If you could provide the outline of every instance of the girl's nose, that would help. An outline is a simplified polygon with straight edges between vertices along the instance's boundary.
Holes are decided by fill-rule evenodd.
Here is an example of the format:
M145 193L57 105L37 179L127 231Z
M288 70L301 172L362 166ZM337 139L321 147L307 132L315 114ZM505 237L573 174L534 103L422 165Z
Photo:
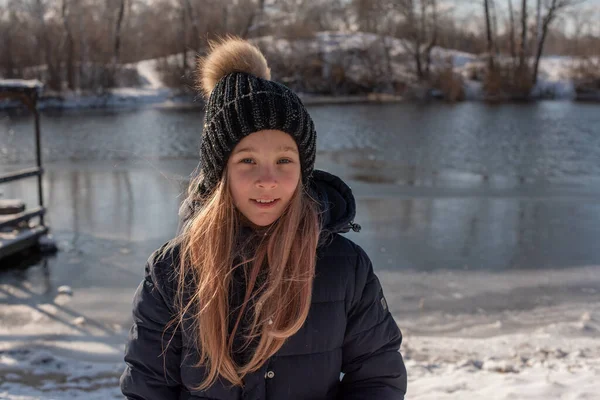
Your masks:
M277 185L277 180L273 171L269 168L262 168L259 174L258 178L256 182L257 187L264 189L274 189Z

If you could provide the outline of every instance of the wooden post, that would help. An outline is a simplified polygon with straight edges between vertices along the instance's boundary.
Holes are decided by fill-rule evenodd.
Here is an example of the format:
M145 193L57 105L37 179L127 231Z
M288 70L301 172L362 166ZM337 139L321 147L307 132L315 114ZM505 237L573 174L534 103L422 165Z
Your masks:
M43 208L44 206L43 196L42 177L43 174L41 170L42 168L41 143L40 126L40 119L39 112L34 104L33 110L35 118L35 124L36 146L36 157L37 165L40 170L40 174L38 176L38 188L39 202L39 206ZM43 227L45 225L44 220L44 216L43 213L40 217L40 223Z

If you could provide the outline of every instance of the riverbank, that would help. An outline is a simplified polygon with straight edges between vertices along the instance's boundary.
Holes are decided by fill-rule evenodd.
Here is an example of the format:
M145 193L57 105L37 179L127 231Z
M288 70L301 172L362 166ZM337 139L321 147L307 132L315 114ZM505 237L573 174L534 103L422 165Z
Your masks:
M122 80L121 87L103 90L99 92L67 91L44 94L39 103L41 109L115 108L125 108L154 106L167 107L191 107L202 106L201 98L189 91L168 87L165 82L164 64L177 64L178 54L161 59L151 59L123 65L128 77ZM390 66L392 73L385 87L396 87L400 95L376 93L376 85L383 86L383 81L373 86L373 93L347 96L315 95L298 91L307 105L396 102L405 99L443 99L444 93L417 82L410 63L406 61L406 44L400 39L387 37L392 57ZM531 100L600 101L600 93L595 82L589 82L589 89L577 88L573 76L573 70L581 60L569 57L555 56L544 56L540 61L539 79L531 91ZM332 68L354 53L367 54L378 47L381 39L378 35L359 32L352 33L332 32L318 32L312 42L307 43L302 48L307 58L319 56L322 63L321 75L310 77L323 89L328 87ZM486 60L478 55L434 46L432 53L433 68L446 68L451 61L452 71L460 79L465 101L485 101L481 80L486 67ZM365 82L374 80L372 74L375 66L366 62L353 62L345 66L343 83L338 81L337 85L349 85L353 88L349 93L368 91L365 87ZM252 39L264 49L278 49L272 57L292 57L297 52L289 41L270 36ZM15 103L0 102L0 109L14 107ZM196 59L191 54L188 64L193 65Z

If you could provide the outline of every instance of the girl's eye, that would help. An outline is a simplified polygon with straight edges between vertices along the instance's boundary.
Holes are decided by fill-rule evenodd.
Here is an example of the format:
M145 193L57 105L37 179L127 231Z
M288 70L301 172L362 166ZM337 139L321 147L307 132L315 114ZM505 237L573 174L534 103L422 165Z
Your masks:
M293 162L289 159L281 159L278 162L283 164L287 164Z
M250 158L246 158L241 160L240 159L240 163L248 164L252 164L254 161Z

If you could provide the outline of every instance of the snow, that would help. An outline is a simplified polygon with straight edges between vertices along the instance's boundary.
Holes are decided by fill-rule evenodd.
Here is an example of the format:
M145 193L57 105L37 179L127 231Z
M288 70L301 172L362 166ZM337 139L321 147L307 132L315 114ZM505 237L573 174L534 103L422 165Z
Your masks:
M156 70L156 60L144 60L137 63L138 74L147 82L146 87L150 89L160 89L163 85L160 76Z
M65 340L58 340L56 344L62 344L65 348L53 345L49 340L44 344L39 344L34 340L10 340L0 342L0 376L5 376L0 381L0 399L100 399L123 398L120 392L118 381L123 370L123 366L118 357L118 353L112 354L112 360L106 360L97 356L111 354L109 348L91 337L87 337L90 341L77 342L76 346ZM72 354L82 354L87 352L92 354L85 359L76 358Z
M532 334L513 334L484 339L469 338L463 339L424 337L405 338L405 352L408 348L414 355L405 362L409 373L409 398L422 400L435 399L549 399L596 399L600 388L600 350L598 338L583 338L563 339L543 331Z
M461 68L477 59L476 55L455 50L447 49L436 46L432 50L432 58L439 60L443 60L449 57L451 58L454 68Z
M407 399L419 400L470 399L595 399L600 388L600 291L596 289L600 277L598 265L554 271L508 271L498 274L475 270L434 272L379 270L378 276L383 285L388 305L404 335L401 351L407 367L409 383ZM58 289L44 301L26 285L0 284L0 377L0 399L120 399L119 379L124 367L122 357L128 326L115 323L130 311L133 287L119 296L111 288L75 290L70 296ZM562 302L559 297L530 308L520 299L511 303L500 294L518 290L530 291L542 283L553 287L574 286L584 281L589 287L578 296L571 295ZM82 307L93 311L77 312Z
M59 294L55 299L53 304L26 305L22 304L1 304L0 313L4 321L21 322L18 327L1 324L0 330L0 360L0 399L104 399L123 398L120 392L118 381L124 367L122 357L125 338L124 332L118 327L112 333L103 331L93 323L88 323L83 316L69 320L70 311L64 308L64 304L70 301L70 296ZM4 284L0 293L9 293L15 297L27 299L27 290L15 291L7 291Z
M575 87L572 81L554 80L540 79L532 90L531 95L534 98L554 99L571 100L576 98Z
M173 93L169 88L154 88L148 87L146 88L117 88L100 95L79 95L75 93L68 93L58 98L51 97L43 100L39 106L40 109L53 108L74 109L83 108L111 108L136 107L144 105L163 104L169 101Z
M483 100L484 98L483 84L481 82L470 80L466 80L464 86L465 94L465 98L469 100Z
M490 400L511 399L594 399L600 389L600 343L598 323L588 315L588 321L554 324L526 333L507 334L488 337L448 337L405 334L402 349L409 377L408 398L416 400L469 399L485 398ZM4 377L0 386L0 398L9 400L26 399L109 399L122 398L119 388L119 378L123 368L116 353L112 362L90 361L58 355L58 350L34 345L3 342L0 346L0 374ZM98 354L111 352L102 343L82 342L79 346ZM498 323L494 326L487 329L498 329Z
M571 70L577 59L571 57L555 56L541 57L538 74L538 81L531 91L531 98L536 99L573 100L576 96L574 83L571 77ZM484 99L483 90L480 82L468 79L469 75L468 71L472 69L479 71L483 71L485 62L473 55L470 57L457 55L454 66L456 72L462 75L465 82L466 99L471 100L480 100ZM501 61L507 62L507 59L500 58ZM529 62L533 65L533 59Z
M0 79L0 88L3 87L24 88L29 89L41 88L43 86L41 82L37 80L29 80L9 79Z

